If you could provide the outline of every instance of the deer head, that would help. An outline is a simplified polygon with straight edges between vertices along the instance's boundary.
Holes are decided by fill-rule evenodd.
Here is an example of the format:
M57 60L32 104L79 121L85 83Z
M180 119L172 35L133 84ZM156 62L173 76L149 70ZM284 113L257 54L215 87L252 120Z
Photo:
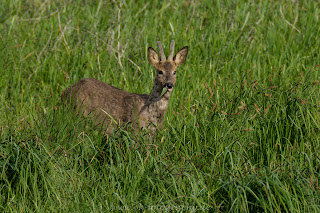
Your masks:
M155 82L158 87L162 90L163 88L167 87L168 91L172 91L176 81L176 71L178 66L182 64L185 60L187 56L188 52L188 46L186 46L179 50L175 56L173 56L174 52L174 47L175 43L173 39L170 46L170 52L168 58L169 59L166 59L162 46L160 42L158 42L159 50L161 58L159 56L155 50L151 47L148 48L148 60L150 64L154 66L156 70L156 75Z

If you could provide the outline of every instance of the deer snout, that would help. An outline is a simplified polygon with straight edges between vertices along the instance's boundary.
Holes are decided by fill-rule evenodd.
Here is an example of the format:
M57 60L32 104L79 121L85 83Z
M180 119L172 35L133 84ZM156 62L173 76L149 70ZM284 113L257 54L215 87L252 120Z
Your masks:
M166 83L165 87L166 86L170 91L174 86L173 83L169 82L171 83Z

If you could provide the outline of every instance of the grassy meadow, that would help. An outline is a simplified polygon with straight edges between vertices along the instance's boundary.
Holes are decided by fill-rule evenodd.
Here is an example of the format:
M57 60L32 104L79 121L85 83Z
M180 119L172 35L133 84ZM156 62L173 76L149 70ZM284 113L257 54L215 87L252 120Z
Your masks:
M320 82L320 1L281 1L193 0L159 1L137 0L88 1L82 0L1 0L0 8L0 212L99 212L118 211L133 212L137 210L148 212L194 212L200 210L215 212L320 212ZM147 93L151 92L155 70L147 61L147 48L151 46L158 50L156 42L161 41L167 55L172 38L176 43L176 51L184 46L189 46L189 52L186 62L177 70L177 80L166 116L163 130L153 139L120 129L108 137L82 117L76 117L60 103L60 96L63 90L83 78L93 77L132 93Z

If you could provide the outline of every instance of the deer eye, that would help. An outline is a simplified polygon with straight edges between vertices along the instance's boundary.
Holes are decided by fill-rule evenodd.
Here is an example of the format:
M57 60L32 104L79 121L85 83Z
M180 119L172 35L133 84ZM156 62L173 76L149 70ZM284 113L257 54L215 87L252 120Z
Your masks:
M162 75L164 73L162 71L158 71L158 74Z
M175 72L174 70L173 75L176 75L176 71Z

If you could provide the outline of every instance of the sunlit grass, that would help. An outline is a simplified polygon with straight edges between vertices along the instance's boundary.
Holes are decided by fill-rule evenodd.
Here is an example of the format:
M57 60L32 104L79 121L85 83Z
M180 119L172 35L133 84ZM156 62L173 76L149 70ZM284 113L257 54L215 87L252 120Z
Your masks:
M319 181L320 161L318 156L320 144L319 45L319 4L315 1L253 1L244 3L236 1L71 1L3 1L0 5L0 111L1 115L0 124L0 209L4 211L44 211L101 212L109 210L182 211L206 210L228 212L318 212L320 207ZM156 47L156 41L161 40L167 55L171 39L176 40L176 49L188 45L190 50L187 60L178 70L177 83L166 115L164 128L153 140L121 129L108 136L82 117L77 117L60 103L60 96L63 90L82 78L93 77L130 92L139 93L150 93L155 72L146 59L148 46Z

